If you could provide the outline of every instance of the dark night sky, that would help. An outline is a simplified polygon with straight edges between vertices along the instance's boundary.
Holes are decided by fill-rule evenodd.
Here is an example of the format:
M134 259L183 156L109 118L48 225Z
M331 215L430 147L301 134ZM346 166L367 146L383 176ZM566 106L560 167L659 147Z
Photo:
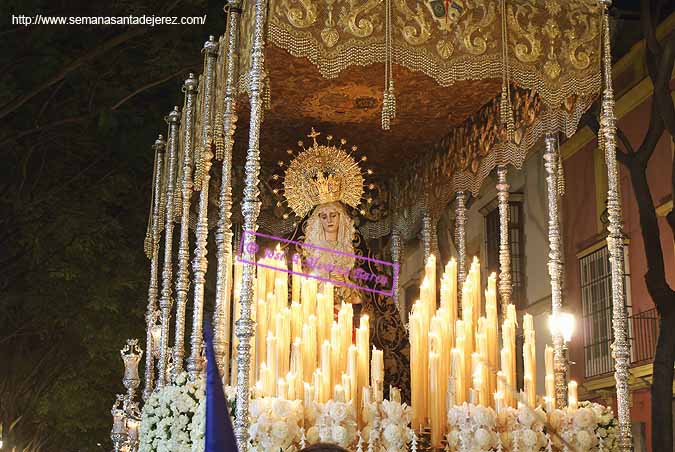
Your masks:
M182 105L180 87L188 72L201 73L201 46L210 34L224 33L222 2L146 0L85 1L7 0L0 2L0 151L3 160L0 166L0 414L6 445L42 444L45 451L77 450L81 451L109 449L110 411L115 393L122 392L122 363L118 352L127 337L144 338L144 312L147 299L148 262L142 251L149 201L152 160L151 146L158 133L167 133L163 118L175 104ZM11 25L13 15L92 16L153 15L162 16L202 16L208 11L207 26L164 26L148 27L52 25L32 26ZM8 427L20 417L12 432Z

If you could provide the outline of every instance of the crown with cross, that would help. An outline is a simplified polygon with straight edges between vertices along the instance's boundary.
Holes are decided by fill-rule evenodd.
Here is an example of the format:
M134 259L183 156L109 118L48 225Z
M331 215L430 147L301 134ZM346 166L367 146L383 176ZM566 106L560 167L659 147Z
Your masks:
M289 207L298 217L302 218L310 212L315 206L331 202L340 202L357 209L364 196L365 175L370 175L374 172L369 169L362 171L359 163L368 161L366 155L356 159L357 146L352 146L350 150L345 149L347 142L344 138L335 144L331 135L326 135L326 144L318 143L317 138L322 134L313 128L307 136L313 141L309 147L305 147L304 142L299 140L298 145L301 149L285 170L283 178L277 174L273 175L273 180L283 180L283 194ZM278 167L283 168L286 164L281 160ZM368 184L369 191L374 188L374 184ZM288 149L287 154L294 155L293 150ZM275 188L274 193L278 195L281 190Z

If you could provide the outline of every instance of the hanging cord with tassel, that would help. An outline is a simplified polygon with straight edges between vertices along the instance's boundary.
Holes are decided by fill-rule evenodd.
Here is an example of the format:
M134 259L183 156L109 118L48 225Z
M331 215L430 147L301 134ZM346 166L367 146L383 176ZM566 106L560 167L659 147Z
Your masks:
M154 150L153 177L152 175L153 187L151 193L150 205L148 219L147 229L145 238L144 243L144 249L146 256L150 259L152 258L153 250L155 245L152 239L153 222L153 218L152 214L154 205L156 201L155 198L155 189L154 185L159 181L156 181L157 173L158 146L153 146Z
M396 101L394 91L393 68L393 41L391 17L391 0L385 0L385 83L383 97L382 120L382 130L390 130L391 122L396 117Z
M158 226L158 230L160 234L164 231L165 222L166 204L166 198L168 183L169 163L169 159L165 156L162 163L160 187L159 196L159 209ZM167 131L165 136L168 140L170 129L170 124L167 124ZM165 145L166 148L166 142Z
M558 172L557 177L557 190L558 196L563 197L565 193L566 185L564 173L563 160L560 144L559 135L556 138L558 150L558 164L557 168Z
M195 169L194 176L194 191L200 191L204 177L205 155L211 150L207 148L208 144L208 140L205 142L200 142L194 146L194 165ZM196 111L197 118L195 123L196 129L201 134L204 127L204 123L208 123L209 119L205 117L204 113L207 103L212 101L206 98L205 93L207 89L206 87L207 79L203 73L200 77L200 81L198 89L198 99ZM203 60L203 67L206 68L208 59L208 53L202 48ZM212 131L208 130L207 134L210 137Z
M507 11L506 4L506 0L501 0L501 26L502 48L502 57L503 61L502 70L502 87L500 109L500 114L501 124L506 125L507 135L507 141L512 142L514 138L515 126L513 113L512 109L510 87L510 68L508 54L508 36L506 15Z

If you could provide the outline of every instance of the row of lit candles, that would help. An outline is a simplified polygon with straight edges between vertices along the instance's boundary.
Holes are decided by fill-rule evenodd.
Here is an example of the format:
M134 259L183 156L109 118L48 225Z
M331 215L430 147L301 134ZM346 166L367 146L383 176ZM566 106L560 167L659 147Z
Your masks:
M493 407L499 412L506 406L516 408L521 402L533 408L537 405L536 384L536 340L532 314L523 315L523 390L518 391L516 380L516 330L518 326L515 305L507 305L501 327L501 347L499 337L499 327L497 314L496 274L489 275L484 296L485 304L481 302L480 263L474 258L461 291L461 319L456 318L458 310L457 287L457 262L453 259L449 261L441 278L440 303L437 309L436 293L432 282L436 281L436 261L432 254L426 261L424 279L420 287L420 299L414 303L410 317L411 392L414 428L431 427L432 443L439 445L445 432L448 407L468 402ZM545 355L546 363L546 394L543 399L548 410L555 406L552 363L552 349L547 346ZM569 405L573 410L577 405L577 386L573 380L569 385Z
M370 321L367 315L362 315L353 341L353 310L350 304L342 303L334 321L333 285L327 282L321 284L315 279L298 276L302 270L297 262L293 263L290 307L288 301L288 274L278 261L264 258L259 261L254 288L254 297L257 301L253 316L256 321L256 333L252 355L252 381L256 382L252 392L257 397L276 397L323 402L336 397L353 402L357 411L363 397L357 397L368 391L377 402L383 399L384 364L382 351L375 348L370 349ZM235 265L235 308L240 300L238 290L242 275L241 266Z

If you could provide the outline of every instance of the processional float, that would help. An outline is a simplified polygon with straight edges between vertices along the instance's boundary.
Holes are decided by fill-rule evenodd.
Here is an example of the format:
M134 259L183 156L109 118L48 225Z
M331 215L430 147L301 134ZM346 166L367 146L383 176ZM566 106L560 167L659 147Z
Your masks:
M600 97L601 110L599 143L605 152L608 174L609 249L610 253L617 408L616 448L632 451L628 385L630 355L623 283L622 223L615 152L615 124L607 0L546 1L504 0L465 1L361 0L349 3L290 0L242 2L234 0L227 3L227 32L217 40L213 37L204 44L204 73L198 78L191 74L183 84L184 102L167 115L168 131L154 143L153 188L145 250L150 260L143 395L146 406L168 388L189 384L197 391L204 368L202 331L206 305L213 307L214 344L221 376L236 389L234 417L235 435L242 450L266 427L258 422L260 410L284 410L296 427L287 426L281 449L311 443L312 430L330 425L341 434L334 440L358 449L381 447L391 450L446 447L450 450L516 450L523 445L531 450L561 450L597 427L564 432L559 421L573 415L578 406L574 382L567 383L563 332L553 334L553 348L546 351L546 397L537 398L532 317L523 317L525 378L522 394L515 380L515 335L518 323L511 300L507 165L520 169L530 149L543 138L549 214L549 267L553 316L561 316L563 301L559 202L565 187L557 136L575 134L581 115ZM260 306L289 312L289 328L303 343L303 333L292 314L297 297L314 300L314 317L332 321L332 285L319 290L310 279L292 279L290 300L275 282L260 292L261 265L256 266L256 232L264 221L266 230L285 236L302 218L279 217L273 226L261 216L261 143L275 125L264 126L263 119L275 118L275 92L286 93L289 62L315 67L323 80L338 84L361 66L385 68L376 100L381 109L379 128L393 135L414 107L405 103L412 79L436 86L423 94L432 103L462 83L485 81L493 97L437 136L416 161L388 180L388 216L358 227L365 238L390 237L390 256L396 266L405 258L405 243L422 231L426 276L409 322L411 388L401 388L412 402L412 412L402 404L401 390L392 387L384 400L385 361L380 350L369 348L377 318L362 321L355 340L343 332L339 354L346 353L343 375L319 375L323 345L332 357L332 340L316 344L314 364L293 356L296 338L271 336L270 313L266 311L266 330L256 320ZM496 167L500 226L500 273L489 277L483 297L479 262L467 260L465 237L467 202ZM143 428L136 392L141 351L134 339L123 350L127 394L118 396L112 411L114 422L111 437L117 450L156 450L142 445ZM437 224L440 213L455 200L457 254L441 273L437 271ZM301 366L304 380L291 371L278 380L260 376L270 371L271 362L260 362L268 340L286 343L283 370ZM234 192L235 141L246 137L240 197ZM585 450L609 448L600 435L579 446ZM392 299L404 319L401 293L395 277ZM215 264L215 291L207 288L209 257ZM338 315L351 325L350 306L342 305ZM278 304L259 304L261 293L271 293ZM544 416L544 421L527 420L527 411ZM207 253L209 239L215 242L215 258ZM248 127L236 127L239 116L248 119ZM313 181L332 174L316 170ZM512 419L510 431L504 431L504 420ZM331 123L322 110L317 120ZM354 103L368 106L367 96ZM360 357L352 348L366 347ZM189 353L185 348L189 325ZM175 241L175 223L181 224Z

